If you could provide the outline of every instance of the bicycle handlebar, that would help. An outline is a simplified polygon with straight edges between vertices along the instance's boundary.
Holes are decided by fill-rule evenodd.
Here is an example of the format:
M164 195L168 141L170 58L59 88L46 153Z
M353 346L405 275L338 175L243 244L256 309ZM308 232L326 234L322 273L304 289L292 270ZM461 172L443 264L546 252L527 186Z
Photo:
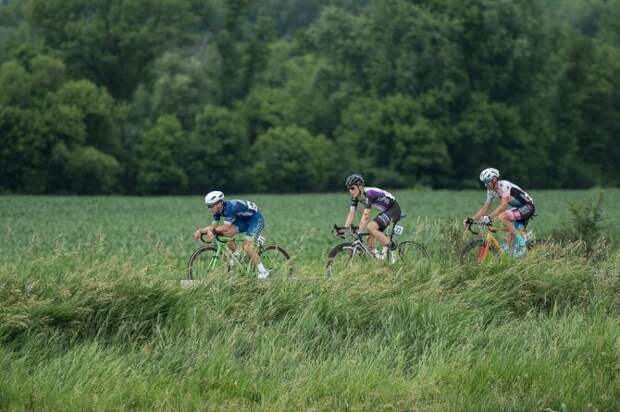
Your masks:
M221 234L215 233L214 234L214 239L219 242L226 243L232 240L234 241L236 239L233 237L227 237ZM206 241L204 237L208 234L205 233L201 234L200 240L204 243L211 243L211 242L207 240Z
M493 226L493 222L488 223L488 224L481 221L475 221L472 219L468 219L466 228L474 235L479 235L481 231L472 229L472 227L482 227L492 232L496 232L502 230L499 228L497 228Z
M344 238L346 234L346 232L348 228L344 226L339 226L335 223L333 226L332 232L335 236L339 237ZM359 228L359 226L351 225L350 229L350 233L351 233L353 237L360 237L369 236L369 233L362 233L358 234L357 231Z

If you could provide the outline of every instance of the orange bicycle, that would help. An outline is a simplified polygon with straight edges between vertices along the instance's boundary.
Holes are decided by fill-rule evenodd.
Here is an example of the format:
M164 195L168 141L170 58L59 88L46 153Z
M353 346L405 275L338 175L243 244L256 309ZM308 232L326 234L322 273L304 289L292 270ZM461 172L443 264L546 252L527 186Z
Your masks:
M493 223L487 224L480 221L470 221L466 228L473 234L479 236L477 239L473 239L462 248L460 255L460 260L461 264L473 263L478 264L486 260L489 254L494 255L502 255L511 251L513 247L513 243L503 247L501 243L496 238L496 234L505 232L506 228L502 226L493 226ZM526 250L530 248L534 243L533 232L527 231L525 226L520 223L515 223L515 228L526 241Z

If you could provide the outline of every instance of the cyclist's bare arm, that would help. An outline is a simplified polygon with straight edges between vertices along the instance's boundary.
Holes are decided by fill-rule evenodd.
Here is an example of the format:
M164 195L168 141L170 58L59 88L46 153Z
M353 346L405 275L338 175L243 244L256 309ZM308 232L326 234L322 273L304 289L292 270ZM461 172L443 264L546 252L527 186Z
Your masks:
M358 233L361 233L365 230L369 220L369 217L371 209L369 208L365 208L362 215L359 226Z
M479 211L473 216L472 215L472 219L476 221L481 219L481 217L487 214L491 206L491 201L489 200L487 200Z
M491 218L494 219L498 216L503 212L508 209L510 197L503 197L500 204L490 215Z
M202 235L207 233L213 230L216 226L218 222L217 221L213 221L212 224L206 227L201 228L197 229L194 235L195 239L198 240Z
M352 223L356 213L356 208L352 206L351 206L345 222L345 227L350 227Z

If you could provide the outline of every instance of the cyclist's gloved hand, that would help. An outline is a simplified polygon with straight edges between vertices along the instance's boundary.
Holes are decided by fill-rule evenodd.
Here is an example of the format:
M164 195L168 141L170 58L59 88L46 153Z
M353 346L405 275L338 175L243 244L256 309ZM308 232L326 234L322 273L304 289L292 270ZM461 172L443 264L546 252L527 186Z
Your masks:
M340 228L336 225L334 225L334 227L333 231L334 235L338 237L343 238L345 237L345 231L349 229L349 227L344 227Z
M466 217L468 218L464 219L463 223L464 227L468 227L469 226L473 223L473 219L470 217Z
M484 215L481 220L485 225L490 225L492 222L492 218L490 216L486 215Z

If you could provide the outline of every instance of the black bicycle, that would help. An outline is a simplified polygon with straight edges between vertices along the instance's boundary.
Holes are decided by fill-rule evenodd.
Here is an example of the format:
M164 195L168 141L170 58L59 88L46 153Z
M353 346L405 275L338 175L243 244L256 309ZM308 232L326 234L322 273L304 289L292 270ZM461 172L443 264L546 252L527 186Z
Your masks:
M344 227L340 227L334 224L332 232L338 237L345 238L348 232L353 241L338 244L328 253L327 268L327 275L331 276L335 274L340 273L348 269L357 262L361 262L364 259L374 259L383 260L390 264L398 264L410 269L415 273L422 273L427 272L430 268L431 263L429 254L426 248L421 243L411 240L399 242L395 241L395 236L402 235L404 229L397 221L390 224L389 239L395 245L393 250L388 250L386 256L374 254L363 240L363 238L369 236L369 233L356 234L358 227L352 225L350 232Z

